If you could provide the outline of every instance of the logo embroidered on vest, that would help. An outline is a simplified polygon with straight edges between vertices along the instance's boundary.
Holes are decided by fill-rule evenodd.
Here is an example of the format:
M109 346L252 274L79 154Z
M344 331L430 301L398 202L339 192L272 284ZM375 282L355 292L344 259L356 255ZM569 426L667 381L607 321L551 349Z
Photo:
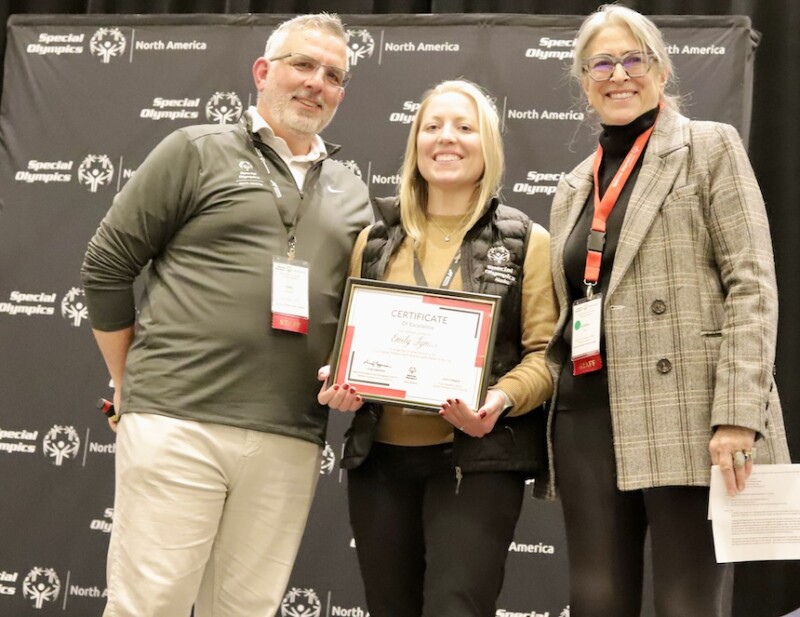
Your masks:
M491 263L501 266L508 263L511 256L509 250L504 246L493 246L488 250L487 257Z
M495 283L510 286L514 285L517 281L518 267L506 265L511 261L511 255L509 250L504 245L490 247L487 253L487 259L489 263L485 266L485 274L491 277Z

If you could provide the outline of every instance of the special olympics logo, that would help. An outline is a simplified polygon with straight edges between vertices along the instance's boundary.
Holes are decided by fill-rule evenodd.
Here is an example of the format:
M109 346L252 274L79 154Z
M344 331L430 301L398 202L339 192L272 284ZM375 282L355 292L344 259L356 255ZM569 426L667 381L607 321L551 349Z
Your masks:
M368 58L372 56L375 48L375 42L371 34L365 29L350 29L346 31L347 37L347 55L350 66L356 66L360 59Z
M335 454L333 449L327 441L322 452L320 472L321 475L331 474L333 472L335 464Z
M88 308L84 302L85 294L82 288L72 287L65 295L61 303L61 313L62 317L70 321L72 326L79 327L84 319L88 319Z
M340 162L349 170L355 175L359 178L362 178L362 173L357 163L353 160L344 160Z
M238 164L240 169L247 172L252 171L253 171L254 168L252 164L248 161L244 160L240 160L239 164Z
M90 192L96 193L99 187L109 184L113 177L114 171L114 167L110 159L107 155L93 155L89 154L81 163L78 168L77 176L80 183L89 187Z
M510 252L505 246L492 246L487 253L487 258L493 263L497 265L503 265L509 262L511 257Z
M99 56L102 62L108 64L111 58L119 56L124 53L126 46L126 40L119 28L99 28L91 38L89 47L92 55Z
M322 609L321 603L315 591L312 589L291 588L284 597L280 608L282 617L320 617Z
M62 466L64 460L74 458L78 453L80 446L80 439L76 430L71 426L54 425L46 434L43 440L43 453L53 459L53 464L57 466Z
M241 101L237 94L233 92L216 92L209 100L205 109L207 119L216 123L223 124L231 124L237 122L243 111L243 106Z
M61 585L60 581L54 569L50 568L35 567L25 577L22 584L23 596L27 599L32 600L36 609L41 609L45 602L54 602L60 593Z

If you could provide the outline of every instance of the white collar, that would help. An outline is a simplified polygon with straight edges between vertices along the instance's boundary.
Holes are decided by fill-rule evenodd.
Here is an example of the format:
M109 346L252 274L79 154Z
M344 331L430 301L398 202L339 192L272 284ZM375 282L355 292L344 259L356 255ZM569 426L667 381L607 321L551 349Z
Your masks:
M252 131L259 134L264 143L274 148L283 158L297 162L304 162L313 163L319 160L326 158L328 154L324 142L318 134L314 136L311 147L308 153L304 155L296 155L292 153L286 141L282 138L276 135L274 131L267 122L260 114L255 106L250 106L247 111L251 120Z

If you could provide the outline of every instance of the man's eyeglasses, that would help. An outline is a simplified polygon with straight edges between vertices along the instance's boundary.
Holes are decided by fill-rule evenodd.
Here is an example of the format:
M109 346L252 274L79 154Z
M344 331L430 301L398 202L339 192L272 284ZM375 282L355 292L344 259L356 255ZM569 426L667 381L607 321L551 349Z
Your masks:
M297 72L303 75L309 76L315 74L321 66L324 70L324 78L326 83L333 87L345 88L351 77L349 72L339 67L334 66L324 65L315 59L306 55L299 53L290 52L286 54L268 59L271 61L284 61Z
M615 71L617 64L621 65L629 77L633 78L644 76L649 70L653 54L640 51L630 51L620 57L603 54L593 56L584 61L583 66L584 71L592 80L600 82L609 80Z

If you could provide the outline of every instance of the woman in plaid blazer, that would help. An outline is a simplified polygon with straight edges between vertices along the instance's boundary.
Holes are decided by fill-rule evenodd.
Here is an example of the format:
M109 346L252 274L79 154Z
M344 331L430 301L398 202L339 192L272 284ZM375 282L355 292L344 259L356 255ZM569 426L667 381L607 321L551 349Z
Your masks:
M712 617L730 615L731 566L716 563L707 508L711 465L720 465L731 495L743 489L757 449L758 463L789 463L781 410L773 378L778 305L771 240L763 200L742 143L733 126L689 120L678 113L675 99L664 93L673 69L661 34L649 19L626 7L607 4L585 20L576 40L573 74L581 83L591 109L601 120L600 148L561 181L551 210L552 268L561 315L546 357L556 386L549 424L550 470L537 492L561 495L569 547L572 617L639 617L645 533L651 533L656 609L659 617Z

